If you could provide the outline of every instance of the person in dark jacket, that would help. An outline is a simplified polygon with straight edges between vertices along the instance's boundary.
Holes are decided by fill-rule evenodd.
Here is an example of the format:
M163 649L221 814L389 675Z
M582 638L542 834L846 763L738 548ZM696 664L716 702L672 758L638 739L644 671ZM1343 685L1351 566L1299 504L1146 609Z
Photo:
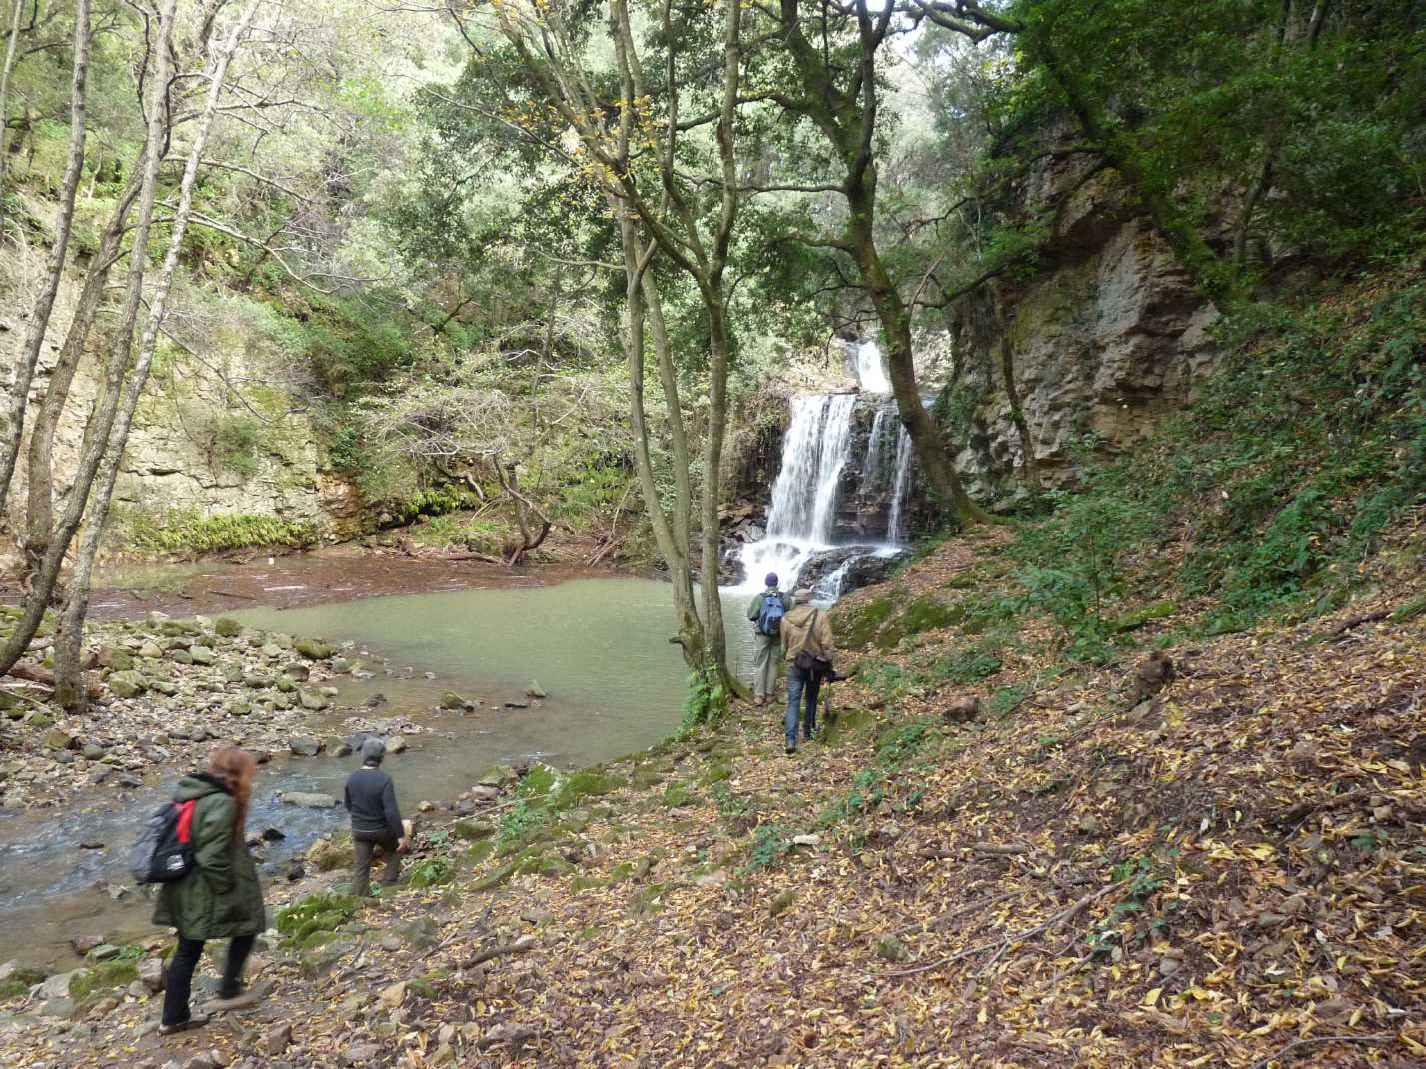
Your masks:
M381 881L384 885L396 884L400 875L399 853L405 851L404 829L396 799L393 780L380 767L385 755L385 744L380 738L369 737L361 745L362 766L349 777L345 786L345 805L350 814L354 847L354 869L352 893L359 897L370 896L370 872L375 848L380 845L386 857L386 869Z
M189 1003L193 975L207 940L229 938L230 942L217 1002L210 1008L223 1011L253 1004L257 997L244 991L240 978L256 937L268 926L256 865L245 843L245 828L256 764L250 753L229 745L212 753L206 771L181 778L174 796L176 803L194 801L190 834L196 866L181 879L162 885L152 922L177 929L178 947L168 966L160 1033L169 1035L208 1023L209 1014L192 1014Z

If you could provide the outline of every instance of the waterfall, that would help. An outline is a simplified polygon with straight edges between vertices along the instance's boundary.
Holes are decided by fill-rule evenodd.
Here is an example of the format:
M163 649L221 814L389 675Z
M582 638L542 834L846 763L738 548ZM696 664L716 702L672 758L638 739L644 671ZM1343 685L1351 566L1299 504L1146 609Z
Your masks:
M903 425L899 433L891 504L888 519L887 540L893 543L903 542L905 538L904 508L910 481L911 467L914 453L910 437Z
M785 585L793 583L810 555L831 545L838 509L842 474L850 457L856 395L804 395L791 400L791 421L784 437L781 468L774 484L764 540L743 545L739 551L747 585L760 587L763 573L776 570Z
M891 385L885 371L880 348L876 341L870 340L856 344L854 352L857 377L863 392L885 395L892 392Z

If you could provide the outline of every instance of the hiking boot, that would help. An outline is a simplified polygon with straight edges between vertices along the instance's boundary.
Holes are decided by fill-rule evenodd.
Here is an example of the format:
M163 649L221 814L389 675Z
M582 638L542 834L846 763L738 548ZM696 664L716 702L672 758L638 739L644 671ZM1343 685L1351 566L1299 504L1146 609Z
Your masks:
M187 1020L172 1024L159 1024L158 1033L164 1036L181 1033L207 1025L212 1020L209 1014L193 1014Z
M797 750L796 746L785 746L785 756L792 756L796 754Z

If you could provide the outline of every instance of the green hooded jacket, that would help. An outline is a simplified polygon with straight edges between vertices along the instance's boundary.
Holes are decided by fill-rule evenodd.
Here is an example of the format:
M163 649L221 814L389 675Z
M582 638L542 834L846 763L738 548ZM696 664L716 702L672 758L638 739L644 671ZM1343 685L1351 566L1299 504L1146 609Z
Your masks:
M261 933L268 926L255 862L242 838L234 835L235 801L218 783L203 774L182 777L173 798L178 802L196 800L190 837L195 851L196 868L182 879L163 884L153 918L156 925L176 928L181 937L196 940L220 939Z

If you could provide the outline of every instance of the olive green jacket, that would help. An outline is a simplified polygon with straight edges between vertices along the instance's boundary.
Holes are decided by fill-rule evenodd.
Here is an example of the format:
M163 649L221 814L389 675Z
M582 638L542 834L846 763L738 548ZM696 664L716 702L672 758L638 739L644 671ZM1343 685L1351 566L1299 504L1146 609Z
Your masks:
M173 799L179 802L196 800L190 835L197 867L182 879L163 884L152 921L158 925L176 928L181 937L196 940L220 939L261 933L268 927L256 865L242 837L234 834L235 802L230 795L208 777L188 776L180 780Z

